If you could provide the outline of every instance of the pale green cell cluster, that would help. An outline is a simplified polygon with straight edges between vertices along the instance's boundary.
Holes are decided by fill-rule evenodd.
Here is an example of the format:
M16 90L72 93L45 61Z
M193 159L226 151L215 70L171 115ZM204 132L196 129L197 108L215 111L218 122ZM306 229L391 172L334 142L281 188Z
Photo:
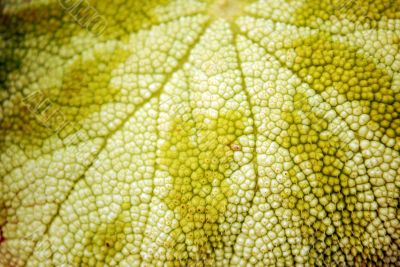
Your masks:
M400 97L400 5L395 1L357 1L219 0L81 1L72 9L64 9L74 1L6 1L1 6L0 23L0 266L396 266L400 260ZM78 17L88 5L107 22L103 32L91 32Z

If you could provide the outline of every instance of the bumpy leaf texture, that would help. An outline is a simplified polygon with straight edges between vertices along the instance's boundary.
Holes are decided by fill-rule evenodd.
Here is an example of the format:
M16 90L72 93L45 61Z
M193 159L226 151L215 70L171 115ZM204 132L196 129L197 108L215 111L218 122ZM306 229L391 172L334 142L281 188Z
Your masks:
M400 177L400 3L396 0L270 0L250 1L151 0L105 1L3 0L1 5L0 54L0 266L353 266L398 266L400 259L400 213L399 209Z

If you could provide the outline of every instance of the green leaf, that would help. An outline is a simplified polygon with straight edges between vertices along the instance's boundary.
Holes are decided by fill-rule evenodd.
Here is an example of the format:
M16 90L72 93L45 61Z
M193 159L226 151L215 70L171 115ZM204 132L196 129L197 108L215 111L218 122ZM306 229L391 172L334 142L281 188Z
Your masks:
M290 266L299 265L322 266L395 266L400 256L400 214L398 209L400 192L400 26L399 5L393 1L322 1L246 0L96 1L7 1L1 4L0 18L0 266Z

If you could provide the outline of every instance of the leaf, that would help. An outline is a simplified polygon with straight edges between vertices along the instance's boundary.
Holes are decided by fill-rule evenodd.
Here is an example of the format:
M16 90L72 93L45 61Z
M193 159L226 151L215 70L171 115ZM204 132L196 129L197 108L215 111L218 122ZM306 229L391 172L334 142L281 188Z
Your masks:
M192 266L196 265L215 266L338 265L395 264L400 256L399 190L400 176L399 6L393 1L362 2L363 14L354 2L342 4L337 1L207 1L193 0L154 1L116 2L61 1L21 3L5 1L1 13L0 92L0 176L0 266ZM103 22L104 28L89 27L91 17Z

